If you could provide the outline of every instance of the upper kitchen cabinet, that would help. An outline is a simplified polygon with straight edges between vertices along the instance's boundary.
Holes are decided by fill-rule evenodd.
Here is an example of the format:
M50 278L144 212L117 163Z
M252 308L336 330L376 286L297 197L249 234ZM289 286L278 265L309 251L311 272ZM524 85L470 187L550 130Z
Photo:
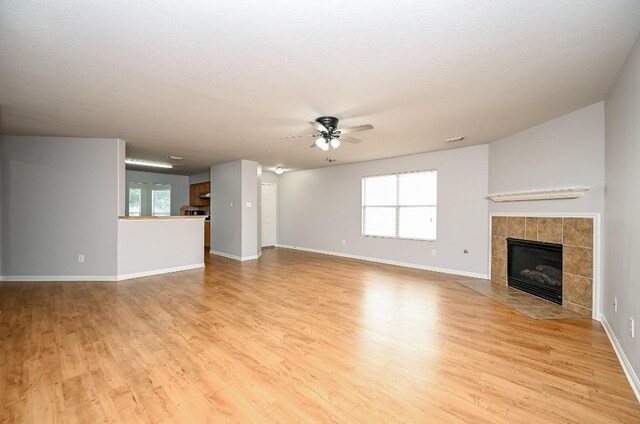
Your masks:
M202 182L204 183L191 184L190 189L190 206L210 206L210 182Z

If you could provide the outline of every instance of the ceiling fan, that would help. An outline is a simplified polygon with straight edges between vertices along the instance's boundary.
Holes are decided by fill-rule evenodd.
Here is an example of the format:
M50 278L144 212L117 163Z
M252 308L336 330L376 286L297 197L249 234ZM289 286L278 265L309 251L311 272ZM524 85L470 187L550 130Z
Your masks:
M310 125L320 133L295 136L291 136L279 137L285 139L305 137L316 137L315 142L309 147L317 147L324 151L328 151L330 147L335 149L339 147L342 141L356 144L361 142L362 140L345 135L355 132L373 129L373 125L367 124L346 128L338 128L339 118L328 116L318 117L314 122L309 122Z

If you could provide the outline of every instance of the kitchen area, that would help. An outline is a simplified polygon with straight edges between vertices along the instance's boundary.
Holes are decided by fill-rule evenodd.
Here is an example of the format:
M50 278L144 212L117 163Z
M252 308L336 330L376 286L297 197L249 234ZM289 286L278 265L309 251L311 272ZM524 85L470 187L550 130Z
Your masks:
M125 174L125 190L124 215L120 215L118 227L118 280L204 267L204 248L208 252L210 248L211 229L210 218L211 194L209 176L207 172L190 176L154 172L140 171L127 167Z
M127 198L125 215L131 219L188 219L195 218L204 221L203 228L202 247L209 251L211 244L211 193L210 172L204 172L190 176L138 170L128 165L126 172Z
M189 189L189 204L181 206L180 211L180 216L204 216L204 247L208 250L211 245L211 210L210 206L211 194L211 185L210 181L204 181L202 182L190 184Z

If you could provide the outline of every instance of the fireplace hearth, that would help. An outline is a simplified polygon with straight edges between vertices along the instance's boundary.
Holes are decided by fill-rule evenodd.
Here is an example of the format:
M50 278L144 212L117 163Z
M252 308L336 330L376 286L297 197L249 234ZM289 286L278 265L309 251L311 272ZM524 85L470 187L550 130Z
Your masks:
M562 289L563 271L562 267L563 261L562 254L563 246L558 244L507 238L507 280L509 286L526 292L558 304L562 306Z

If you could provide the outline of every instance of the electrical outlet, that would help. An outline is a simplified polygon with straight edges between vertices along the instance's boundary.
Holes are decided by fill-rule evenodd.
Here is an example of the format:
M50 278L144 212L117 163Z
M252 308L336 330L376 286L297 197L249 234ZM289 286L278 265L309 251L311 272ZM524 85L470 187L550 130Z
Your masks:
M618 310L618 304L617 297L614 297L614 301L613 304L614 308L614 312L617 312Z
M252 202L246 202L246 206L247 208L251 208L252 206Z
M343 239L342 241L342 245L345 246L346 244L346 240Z
M85 260L85 256L81 254L82 255L78 255L78 261L79 263L83 263Z
M635 326L634 319L630 317L629 320L629 330L631 338L634 338L635 336Z
M432 249L431 253L433 257L434 256L435 258L437 251L436 253L436 249Z

